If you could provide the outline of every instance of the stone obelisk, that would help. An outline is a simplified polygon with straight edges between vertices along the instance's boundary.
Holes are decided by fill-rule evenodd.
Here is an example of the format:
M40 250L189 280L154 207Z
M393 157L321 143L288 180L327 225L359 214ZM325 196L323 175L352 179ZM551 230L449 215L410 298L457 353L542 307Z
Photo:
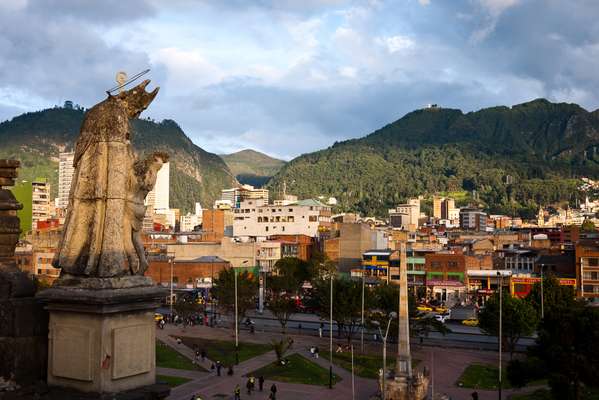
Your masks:
M395 372L395 377L386 383L386 391L384 395L384 400L422 400L427 396L428 388L428 377L421 373L414 374L412 370L410 345L409 322L408 295L406 245L403 241L400 245L400 279L399 302L399 316L398 349Z

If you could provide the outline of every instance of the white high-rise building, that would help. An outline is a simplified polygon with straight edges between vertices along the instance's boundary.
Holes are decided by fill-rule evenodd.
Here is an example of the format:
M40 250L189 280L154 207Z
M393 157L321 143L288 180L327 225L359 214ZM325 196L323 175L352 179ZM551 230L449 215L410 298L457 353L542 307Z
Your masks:
M169 208L170 172L170 163L163 164L157 175L156 183L153 190L149 192L146 198L145 204L152 207L156 210L168 210Z
M58 208L66 209L68 205L68 201L72 179L73 178L74 170L73 162L74 160L74 152L63 152L59 154L59 175L58 198Z

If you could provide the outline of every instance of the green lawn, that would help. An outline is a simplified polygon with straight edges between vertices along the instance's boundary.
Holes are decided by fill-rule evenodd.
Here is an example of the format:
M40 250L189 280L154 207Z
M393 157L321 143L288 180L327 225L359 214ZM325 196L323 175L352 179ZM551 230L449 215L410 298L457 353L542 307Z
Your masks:
M156 378L157 383L164 383L168 385L170 387L175 387L181 385L190 381L192 379L181 377L162 375L157 375Z
M377 379L379 369L382 368L383 363L383 359L382 355L360 354L354 350L354 372L356 376L373 379ZM351 352L345 352L341 353L333 353L333 363L351 372ZM395 353L387 355L387 369L389 370L395 366ZM327 351L320 352L320 357L327 360L329 359L329 352ZM419 362L419 360L412 359L412 363L413 369Z
M225 366L234 365L235 363L235 345L234 341L226 341L210 340L201 338L181 337L182 340L185 345L193 349L197 348L206 350L208 358L214 362L219 361ZM259 344L243 342L239 342L239 362L242 362L265 353L272 350L272 346L268 344Z
M483 364L470 364L464 371L458 380L456 384L461 387L475 389L496 390L498 386L498 368L494 366ZM512 388L508 380L507 380L505 368L504 367L502 374L502 388L507 389Z
M508 400L553 400L550 391L547 389L540 389L531 393L514 395L510 396ZM586 393L582 395L582 398L586 400L599 400L599 391L595 390L591 390Z
M298 354L293 354L288 357L289 365L281 366L273 363L252 372L251 374L256 377L263 376L267 380L272 380L291 383L310 384L310 385L327 386L329 383L329 372L328 370ZM333 377L333 384L338 383L341 379L334 374Z
M187 358L163 343L157 340L156 345L156 366L158 367L178 369L189 370L197 370L206 371L205 369L199 366L194 364Z

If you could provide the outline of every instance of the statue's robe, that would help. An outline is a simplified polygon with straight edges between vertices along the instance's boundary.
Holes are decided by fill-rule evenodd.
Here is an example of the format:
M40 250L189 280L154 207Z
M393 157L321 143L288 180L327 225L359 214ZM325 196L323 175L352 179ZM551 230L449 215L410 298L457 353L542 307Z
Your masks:
M88 111L83 122L81 133L76 145L74 163L75 170L72 182L67 216L65 222L63 235L54 264L62 269L62 273L79 276L114 277L129 274L129 261L126 256L131 253L133 247L130 230L123 226L126 210L127 192L129 184L129 177L135 158L130 142L129 119L126 102L111 96Z

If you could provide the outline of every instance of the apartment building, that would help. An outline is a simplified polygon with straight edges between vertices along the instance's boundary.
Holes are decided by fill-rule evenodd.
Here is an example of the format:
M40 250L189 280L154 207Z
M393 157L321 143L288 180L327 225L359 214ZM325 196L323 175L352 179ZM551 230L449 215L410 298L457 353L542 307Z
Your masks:
M420 198L408 199L408 203L398 205L395 209L391 209L387 212L389 213L390 226L407 230L413 231L417 229L419 225L420 211Z
M487 214L481 210L472 208L464 208L460 209L459 216L460 228L466 230L485 231L487 227Z
M278 234L293 235L304 235L317 238L320 230L330 227L331 208L314 199L299 201L285 206L262 205L260 200L257 205L255 200L247 200L240 203L238 208L234 209L233 236L245 240L252 238L263 238Z
M71 185L72 180L74 172L74 152L61 152L59 155L59 170L58 193L58 202L57 206L62 209L66 209L68 205L68 202Z
M582 240L576 244L575 248L576 270L577 292L577 296L589 300L591 303L599 305L599 241L595 240Z
M240 187L221 190L221 201L227 201L235 208L239 208L242 202L247 201L252 201L256 205L263 205L269 203L269 193L268 189L255 188L250 185L243 185Z

